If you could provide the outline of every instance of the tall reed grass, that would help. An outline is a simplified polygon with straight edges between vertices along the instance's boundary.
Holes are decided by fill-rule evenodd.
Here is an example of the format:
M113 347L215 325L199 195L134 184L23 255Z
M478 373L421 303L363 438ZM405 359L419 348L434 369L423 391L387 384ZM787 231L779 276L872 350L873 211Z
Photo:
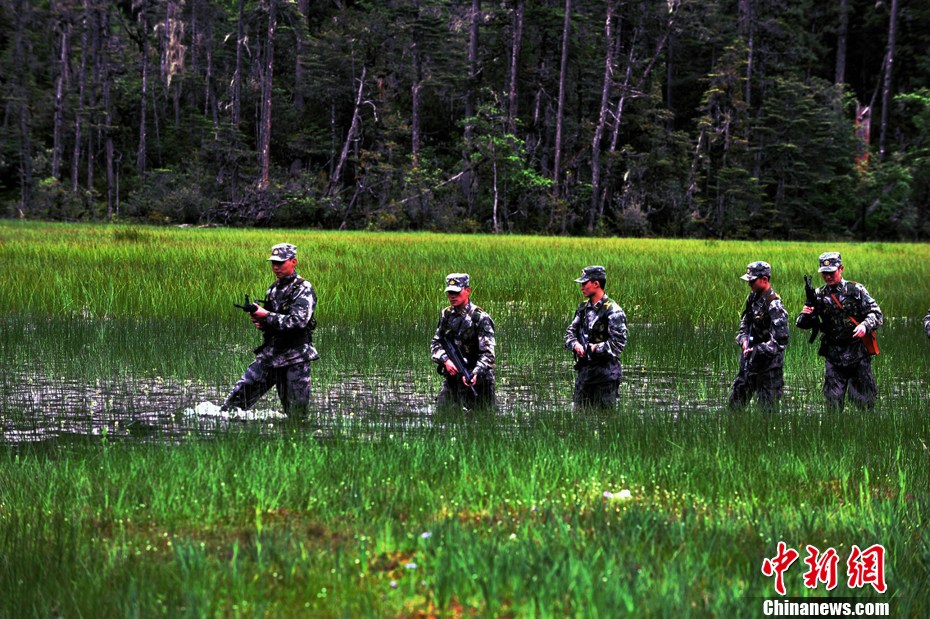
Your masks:
M896 616L927 615L930 489L927 379L930 351L919 321L929 306L927 245L685 241L143 228L0 222L0 425L0 616L479 616L756 615L774 589L759 568L778 545L834 547L844 561L852 546L885 545L888 591L804 588L800 560L788 573L789 596L864 596L891 603ZM847 278L863 282L886 312L875 369L881 395L876 410L826 415L820 397L822 363L802 332L792 330L782 411L729 413L723 404L738 361L734 337L747 287L739 278L750 260L771 262L775 286L793 317L803 304L802 274L815 271L817 255L826 249L843 251ZM299 245L301 271L319 293L317 342L324 358L312 369L320 418L297 427L274 420L216 426L180 414L192 402L221 399L252 357L259 336L233 304L245 293L260 295L272 278L264 260L271 245L284 240ZM473 275L473 299L488 310L497 324L499 415L476 417L434 414L429 405L439 385L426 351L444 300L443 276L457 270ZM560 342L580 294L572 279L589 263L608 267L608 292L625 308L631 325L619 411L609 416L578 416L571 412L571 359Z

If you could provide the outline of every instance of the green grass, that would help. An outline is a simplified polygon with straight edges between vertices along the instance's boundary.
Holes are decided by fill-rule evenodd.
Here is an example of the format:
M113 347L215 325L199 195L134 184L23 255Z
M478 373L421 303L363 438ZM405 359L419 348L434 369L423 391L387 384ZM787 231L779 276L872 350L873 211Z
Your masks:
M179 445L95 444L47 453L33 448L3 454L0 465L3 488L0 585L5 615L31 608L37 614L112 616L265 614L275 616L407 615L435 611L451 615L461 607L485 614L614 616L629 613L757 614L763 596L772 596L772 581L760 575L761 562L782 539L792 546L834 547L845 561L851 547L882 543L887 550L886 577L897 616L922 616L926 609L928 480L925 460L913 458L924 425L895 415L849 414L842 423L802 414L687 416L674 421L623 415L607 420L548 419L523 428L501 427L492 422L455 422L444 430L417 436L386 435L373 442L347 436L316 443L300 430L272 437L234 432L217 441ZM793 596L807 596L797 566L786 580ZM630 500L604 497L628 488Z
M321 298L319 316L329 324L347 324L359 321L433 323L444 298L441 292L445 273L464 270L472 273L474 298L500 320L533 320L569 316L580 295L573 280L587 264L604 264L608 273L608 292L621 302L633 322L706 324L730 328L739 313L739 297L749 290L739 278L749 261L764 259L773 265L773 283L789 307L799 309L803 299L803 273L815 273L818 254L827 249L843 252L847 278L865 283L890 317L914 319L925 314L930 298L919 284L930 275L930 248L927 244L735 242L688 240L651 240L281 231L101 227L0 221L0 261L16 267L0 271L0 291L4 311L90 317L180 318L215 322L236 313L230 304L247 292L262 294L271 277L265 259L273 243L286 240L299 246L300 271L313 282Z
M930 304L928 245L763 243L134 228L0 222L0 274L0 418L6 442L0 451L0 616L478 616L759 615L763 597L774 596L773 581L760 571L780 540L802 552L786 578L789 596L828 595L802 586L804 545L838 550L841 584L829 595L891 602L894 616L927 616L930 581L930 473L927 382L930 352L919 321ZM875 411L825 414L819 390L823 364L803 333L793 329L786 364L787 393L779 414L724 409L739 350L733 340L747 286L738 279L748 262L763 258L774 266L774 284L793 317L803 302L802 276L827 248L843 251L847 278L863 282L886 312L875 369L881 395ZM320 293L318 343L323 359L312 369L321 417L299 427L272 421L225 424L182 417L181 409L203 399L221 399L248 363L259 336L231 302L262 292L271 279L264 258L272 243L297 243L303 273ZM432 416L427 407L439 386L427 350L441 305L444 274L465 270L473 275L473 298L493 315L498 331L498 387L503 411L495 417ZM624 306L631 324L620 410L608 417L577 417L570 412L571 360L560 341L580 294L572 279L593 262L608 267L608 292ZM878 542L886 547L887 594L845 588L845 561L853 544L863 548ZM19 441L17 431L42 441ZM628 489L630 499L608 497Z

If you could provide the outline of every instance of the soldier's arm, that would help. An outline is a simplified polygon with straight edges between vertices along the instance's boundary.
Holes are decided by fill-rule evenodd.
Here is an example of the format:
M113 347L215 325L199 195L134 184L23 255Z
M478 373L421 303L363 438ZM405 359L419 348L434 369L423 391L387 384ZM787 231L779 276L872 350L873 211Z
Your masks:
M578 342L577 335L580 324L580 312L576 311L572 321L566 330L564 341L566 350L572 351Z
M478 358L476 362L474 373L479 376L483 376L493 370L495 363L495 355L496 339L493 321L488 314L483 313L477 325L478 335Z
M607 341L598 343L593 346L593 351L596 355L618 357L625 348L628 334L625 314L622 308L618 307L608 315L608 337Z
M433 362L442 365L449 360L448 354L447 353L442 346L440 341L441 337L441 330L443 322L443 316L441 315L436 331L431 341L430 349L431 351L431 358Z
M287 314L269 312L264 320L266 328L283 331L300 328L305 328L308 324L315 308L315 298L312 287L308 282L304 282L298 290Z
M751 322L751 318L746 306L744 304L744 310L741 316L740 324L736 338L736 342L740 347L745 348L748 344L749 334L749 330ZM747 305L749 300L747 299Z
M866 326L867 332L873 332L883 325L883 314L878 304L869 294L865 287L860 284L857 284L861 297L861 308L865 316L860 322Z
M769 356L773 356L785 350L789 341L789 337L788 314L780 300L775 300L768 306L768 312L771 322L770 335L769 339L765 342L760 343L754 347L758 351L760 351Z

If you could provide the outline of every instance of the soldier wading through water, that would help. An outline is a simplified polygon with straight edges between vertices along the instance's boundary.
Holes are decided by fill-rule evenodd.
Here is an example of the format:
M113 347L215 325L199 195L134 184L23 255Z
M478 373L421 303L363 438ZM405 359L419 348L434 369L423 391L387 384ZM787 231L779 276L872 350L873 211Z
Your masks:
M605 294L606 272L604 266L590 266L583 269L581 277L573 280L580 285L582 295L586 298L576 309L573 319L565 333L565 347L576 355L575 371L574 404L576 409L591 407L600 408L609 408L615 405L622 376L622 369L619 357L625 347L627 340L626 316L622 308Z
M276 280L268 289L262 306L255 304L247 308L254 326L262 332L264 342L255 351L256 358L236 384L222 406L223 411L234 408L249 409L274 385L287 417L298 419L306 417L309 407L311 391L310 363L320 358L312 343L312 334L316 324L314 314L317 298L312 284L296 274L297 257L295 245L283 243L274 246L268 259Z
M780 299L770 284L771 268L765 261L751 262L741 279L748 282L751 292L746 299L736 340L742 350L739 372L732 385L729 401L730 408L742 408L755 394L758 404L769 410L779 402L783 392L784 382L783 377L784 353L789 341L788 315Z
M431 342L431 357L439 373L445 377L437 401L437 407L442 408L464 407L468 409L493 409L496 405L495 382L495 334L493 321L487 312L470 301L470 276L466 273L447 274L445 291L450 305L442 310L436 332Z
M846 394L858 407L871 408L878 394L871 366L871 357L879 352L874 333L883 323L883 314L878 304L861 284L843 279L844 266L839 252L825 252L819 258L819 271L826 284L815 291L814 306L806 305L797 319L797 326L802 329L811 329L819 326L822 334L819 355L825 357L825 367L823 392L829 407L842 410Z

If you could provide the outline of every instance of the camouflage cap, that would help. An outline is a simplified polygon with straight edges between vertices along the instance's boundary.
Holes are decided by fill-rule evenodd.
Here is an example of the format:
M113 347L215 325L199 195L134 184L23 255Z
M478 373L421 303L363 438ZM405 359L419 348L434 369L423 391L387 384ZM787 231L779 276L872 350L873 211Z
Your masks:
M825 252L819 256L819 272L833 272L843 265L840 252Z
M297 249L294 245L286 243L281 243L273 246L268 261L279 261L281 262L296 258L297 254Z
M767 263L763 261L756 261L749 264L747 267L746 273L739 278L746 281L752 281L760 277L766 276L767 277L771 277L771 266Z
M582 270L581 277L574 280L577 283L584 283L591 280L602 279L606 279L606 269L602 266L595 265L586 267Z
M446 277L445 281L447 285L444 292L460 292L465 288L470 288L470 276L466 273L449 273Z

